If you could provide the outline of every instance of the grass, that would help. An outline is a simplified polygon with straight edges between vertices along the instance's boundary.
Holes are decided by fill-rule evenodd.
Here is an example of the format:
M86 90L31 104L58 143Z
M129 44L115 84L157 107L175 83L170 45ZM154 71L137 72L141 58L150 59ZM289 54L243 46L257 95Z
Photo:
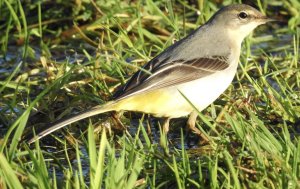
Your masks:
M212 143L202 146L194 135L186 132L182 119L173 121L169 137L158 137L160 133L155 120L153 126L147 126L146 115L126 114L122 121L128 126L129 132L118 134L113 128L113 120L107 115L95 117L61 130L46 138L29 146L24 138L25 134L32 133L32 125L36 128L70 114L83 110L96 104L102 104L109 100L113 91L145 63L168 46L208 20L218 7L239 1L223 1L220 5L210 1L131 1L77 1L73 2L51 1L40 1L29 4L25 2L2 0L0 4L0 128L0 188L172 188L299 188L300 163L299 121L300 111L299 88L300 84L299 65L300 17L299 13L300 5L298 1L259 1L255 3L261 11L284 22L260 27L250 36L243 43L239 69L234 81L228 89L215 103L199 114L198 126L207 136ZM161 144L168 145L166 154Z

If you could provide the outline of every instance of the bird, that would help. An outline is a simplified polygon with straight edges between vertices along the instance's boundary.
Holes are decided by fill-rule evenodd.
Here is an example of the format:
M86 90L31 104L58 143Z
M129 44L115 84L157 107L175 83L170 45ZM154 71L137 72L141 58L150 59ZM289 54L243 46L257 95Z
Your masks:
M198 112L203 110L218 98L228 87L231 83L237 71L242 42L246 36L250 33L258 26L274 20L265 16L255 8L245 4L232 4L224 7L220 9L204 24L193 31L188 35L167 48L147 63L138 71L121 87L114 94L112 100L102 105L97 105L89 109L65 119L59 121L29 140L29 144L65 126L77 121L99 114L110 112L130 111L139 112L150 114L156 117L164 118L162 129L164 133L168 133L170 119L189 116L187 123L188 128L205 139L205 136L195 127Z

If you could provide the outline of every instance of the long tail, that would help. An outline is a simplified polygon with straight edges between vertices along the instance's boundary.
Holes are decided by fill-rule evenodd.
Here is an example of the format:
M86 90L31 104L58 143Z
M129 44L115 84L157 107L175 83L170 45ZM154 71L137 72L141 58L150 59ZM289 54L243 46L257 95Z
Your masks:
M99 114L107 112L116 110L116 105L118 104L112 101L100 106L96 106L92 108L82 112L77 115L72 116L57 122L58 123L55 123L47 129L39 133L34 137L29 140L29 144L32 143L37 140L42 138L47 135L63 127L72 123L83 119L89 117Z

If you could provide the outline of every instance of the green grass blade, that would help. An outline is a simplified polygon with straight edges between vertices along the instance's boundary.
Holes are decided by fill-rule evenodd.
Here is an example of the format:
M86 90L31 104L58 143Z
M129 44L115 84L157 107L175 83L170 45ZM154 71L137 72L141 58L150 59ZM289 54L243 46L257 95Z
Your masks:
M4 154L0 153L0 172L2 172L2 174L0 174L1 175L4 177L5 183L10 187L8 188L18 189L22 189L23 187L17 176L15 172L11 167L9 163L5 157Z

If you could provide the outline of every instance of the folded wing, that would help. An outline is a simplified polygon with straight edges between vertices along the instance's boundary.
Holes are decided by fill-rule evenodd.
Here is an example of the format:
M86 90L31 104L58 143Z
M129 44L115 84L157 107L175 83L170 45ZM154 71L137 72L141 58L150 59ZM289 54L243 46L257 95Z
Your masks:
M167 59L158 62L155 58L145 66L144 65L144 70L150 71L148 72L142 71L142 70L133 75L131 79L121 88L115 93L114 98L119 99L127 97L136 94L154 90L169 87L178 85L184 83L202 78L219 71L226 69L229 65L226 57L220 56L215 56L211 57L204 57L195 59L187 60L182 60L170 61Z

